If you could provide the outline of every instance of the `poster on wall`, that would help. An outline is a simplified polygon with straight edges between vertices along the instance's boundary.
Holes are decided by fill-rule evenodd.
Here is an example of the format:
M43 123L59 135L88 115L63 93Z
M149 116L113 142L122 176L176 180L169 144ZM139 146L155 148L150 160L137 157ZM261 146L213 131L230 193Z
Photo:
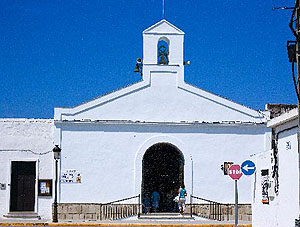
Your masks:
M261 178L262 194L262 203L265 204L269 204L269 196L268 192L269 186L269 177L268 170L262 170L261 173Z
M81 173L78 171L74 169L67 169L63 171L62 170L61 177L61 182L64 183L81 183L82 181Z
M38 182L38 196L52 196L52 180L50 179L39 179Z

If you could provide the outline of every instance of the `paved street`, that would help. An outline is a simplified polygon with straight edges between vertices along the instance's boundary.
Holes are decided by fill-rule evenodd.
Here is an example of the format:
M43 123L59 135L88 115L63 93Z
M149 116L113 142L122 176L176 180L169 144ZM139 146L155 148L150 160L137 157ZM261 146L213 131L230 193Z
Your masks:
M212 224L206 223L155 223L105 223L75 223L56 223L58 224L51 223L47 224L47 223L2 223L0 226L52 226L71 226L69 227L75 226L102 226L104 227L113 226L117 227L120 226L149 227L156 227L154 226L163 227L189 227L187 226L194 227L232 227L236 226L234 224L216 223L210 223ZM240 224L237 226L244 227L250 227L253 225L249 224Z
M19 221L14 220L0 219L0 226L104 226L135 226L137 227L142 226L146 227L148 226L155 227L153 226L172 227L182 227L186 226L201 227L220 227L224 226L229 227L234 227L234 221L222 221L224 222L205 220L183 220L179 221L169 220L126 220L111 221L93 222L72 222L52 223L51 220L34 220L36 221L28 220L17 220ZM252 226L250 222L241 221L239 226L248 227Z

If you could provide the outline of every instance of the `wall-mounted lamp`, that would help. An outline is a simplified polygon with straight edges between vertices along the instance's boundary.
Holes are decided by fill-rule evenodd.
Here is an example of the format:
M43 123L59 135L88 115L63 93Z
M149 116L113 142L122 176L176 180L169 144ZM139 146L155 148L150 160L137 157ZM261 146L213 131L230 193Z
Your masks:
M184 65L189 66L191 63L189 60L188 61L184 61L183 64Z
M296 53L296 41L287 41L287 47L289 62L297 62Z

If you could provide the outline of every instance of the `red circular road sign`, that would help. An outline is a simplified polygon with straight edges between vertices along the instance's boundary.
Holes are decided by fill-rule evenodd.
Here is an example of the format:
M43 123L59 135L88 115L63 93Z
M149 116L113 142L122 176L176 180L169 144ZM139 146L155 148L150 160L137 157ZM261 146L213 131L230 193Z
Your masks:
M240 165L236 164L234 164L230 166L228 170L228 175L234 180L239 180L243 174L242 173Z

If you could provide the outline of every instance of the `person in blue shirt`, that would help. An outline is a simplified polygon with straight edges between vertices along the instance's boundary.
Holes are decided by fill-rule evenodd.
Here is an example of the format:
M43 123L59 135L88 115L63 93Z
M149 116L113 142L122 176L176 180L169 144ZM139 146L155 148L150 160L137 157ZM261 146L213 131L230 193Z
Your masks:
M156 190L152 192L152 208L154 212L157 212L159 207L159 202L160 196L159 194Z
M150 193L148 192L146 192L144 197L143 208L143 213L147 213L150 212L150 206L151 208L150 199Z
M179 199L178 203L179 209L179 211L181 214L184 213L185 209L186 209L185 205L187 193L185 187L185 185L181 185L179 189L179 195L178 193Z

